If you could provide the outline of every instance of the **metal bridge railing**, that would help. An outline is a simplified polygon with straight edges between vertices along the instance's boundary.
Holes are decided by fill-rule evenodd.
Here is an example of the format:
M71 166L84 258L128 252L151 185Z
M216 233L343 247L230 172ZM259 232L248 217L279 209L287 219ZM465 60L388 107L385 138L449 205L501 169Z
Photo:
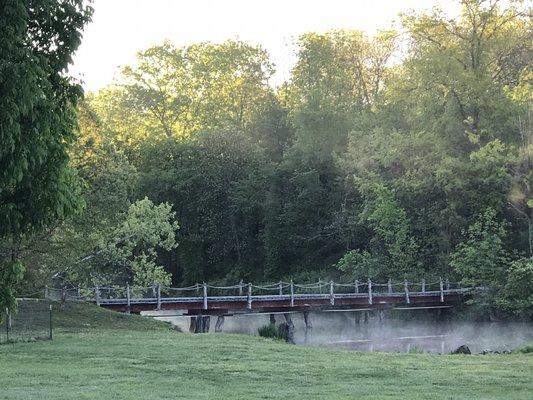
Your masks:
M446 294L453 293L467 293L477 288L462 288L456 283L451 283L443 278L437 281L421 282L401 281L374 282L368 280L343 283L319 280L318 282L297 284L291 281L257 285L241 281L237 284L228 286L220 286L201 283L185 287L169 287L154 285L147 287L125 286L127 287L97 287L85 289L75 288L45 289L45 297L53 299L91 301L99 305L106 305L118 304L130 306L134 304L149 303L156 305L159 310L164 303L187 302L195 301L203 303L203 308L207 310L209 301L245 301L250 309L253 301L264 300L289 300L292 307L297 299L328 299L333 306L336 299L345 298L366 298L369 304L373 304L374 298L380 296L403 297L408 304L413 296L433 295L439 296L442 303Z

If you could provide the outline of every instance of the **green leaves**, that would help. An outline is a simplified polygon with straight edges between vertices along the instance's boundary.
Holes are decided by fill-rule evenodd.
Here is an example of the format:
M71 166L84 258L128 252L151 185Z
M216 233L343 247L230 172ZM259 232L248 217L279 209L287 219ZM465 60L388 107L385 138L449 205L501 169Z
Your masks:
M0 308L7 302L12 307L12 287L21 276L19 267L15 267L19 253L19 242L24 235L37 232L54 221L78 210L80 206L79 193L75 176L68 165L68 148L73 141L76 122L74 109L77 100L81 95L81 89L64 75L72 54L80 43L81 31L90 18L92 10L81 1L66 2L38 0L30 1L9 0L0 5L0 92L0 188L0 241L11 241L9 256L0 256L0 264L7 263L8 278L0 303Z

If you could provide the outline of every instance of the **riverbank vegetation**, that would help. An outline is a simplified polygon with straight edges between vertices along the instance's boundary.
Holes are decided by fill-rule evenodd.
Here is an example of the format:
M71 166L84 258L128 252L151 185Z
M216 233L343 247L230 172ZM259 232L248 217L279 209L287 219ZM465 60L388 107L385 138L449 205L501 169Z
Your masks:
M53 139L72 146L60 154L62 170L68 168L68 178L47 180L54 199L26 190L43 164L21 159L2 142L1 165L9 165L7 192L0 192L0 258L14 271L0 275L20 295L41 289L44 284L61 286L162 285L184 286L203 281L234 284L240 280L265 282L291 278L301 282L321 279L428 280L443 277L466 284L491 288L479 304L483 312L498 317L509 315L531 318L533 314L533 171L531 59L533 42L529 7L520 2L465 0L460 18L452 21L440 11L400 16L401 24L370 37L359 31L310 32L297 38L297 61L288 80L275 89L268 83L275 67L262 47L243 42L199 43L180 48L169 41L140 51L135 65L125 67L116 83L96 93L89 93L76 106L79 129L76 140ZM57 210L51 218L24 219L19 199L51 199L53 206L28 207L28 215ZM21 167L12 165L5 160L19 160ZM21 280L21 262L27 270Z
M53 341L0 345L0 386L4 397L14 400L49 399L53 400L106 398L123 399L205 399L217 398L246 399L275 399L288 396L295 399L352 399L357 396L378 399L408 398L413 399L501 399L504 392L506 399L529 399L532 389L533 358L531 354L484 355L463 356L419 354L362 353L345 350L292 346L281 341L243 335L221 334L190 335L173 331L168 324L133 315L127 315L101 309L89 304L68 302L54 304L55 337Z

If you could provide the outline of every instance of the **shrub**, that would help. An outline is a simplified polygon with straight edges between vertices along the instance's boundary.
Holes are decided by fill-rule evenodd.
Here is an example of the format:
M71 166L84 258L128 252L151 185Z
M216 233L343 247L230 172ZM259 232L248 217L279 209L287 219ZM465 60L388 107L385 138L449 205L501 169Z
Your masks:
M268 324L258 328L258 332L259 336L267 338L282 340L284 340L284 339L277 328L274 324Z

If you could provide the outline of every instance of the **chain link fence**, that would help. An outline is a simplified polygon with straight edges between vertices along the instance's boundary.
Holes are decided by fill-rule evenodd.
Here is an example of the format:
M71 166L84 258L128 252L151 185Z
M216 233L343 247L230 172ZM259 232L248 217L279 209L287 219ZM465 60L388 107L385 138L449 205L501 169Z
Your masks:
M41 301L26 299L18 302L17 312L11 312L6 309L4 313L0 330L0 343L4 343L20 341L45 340L52 340L52 306Z

